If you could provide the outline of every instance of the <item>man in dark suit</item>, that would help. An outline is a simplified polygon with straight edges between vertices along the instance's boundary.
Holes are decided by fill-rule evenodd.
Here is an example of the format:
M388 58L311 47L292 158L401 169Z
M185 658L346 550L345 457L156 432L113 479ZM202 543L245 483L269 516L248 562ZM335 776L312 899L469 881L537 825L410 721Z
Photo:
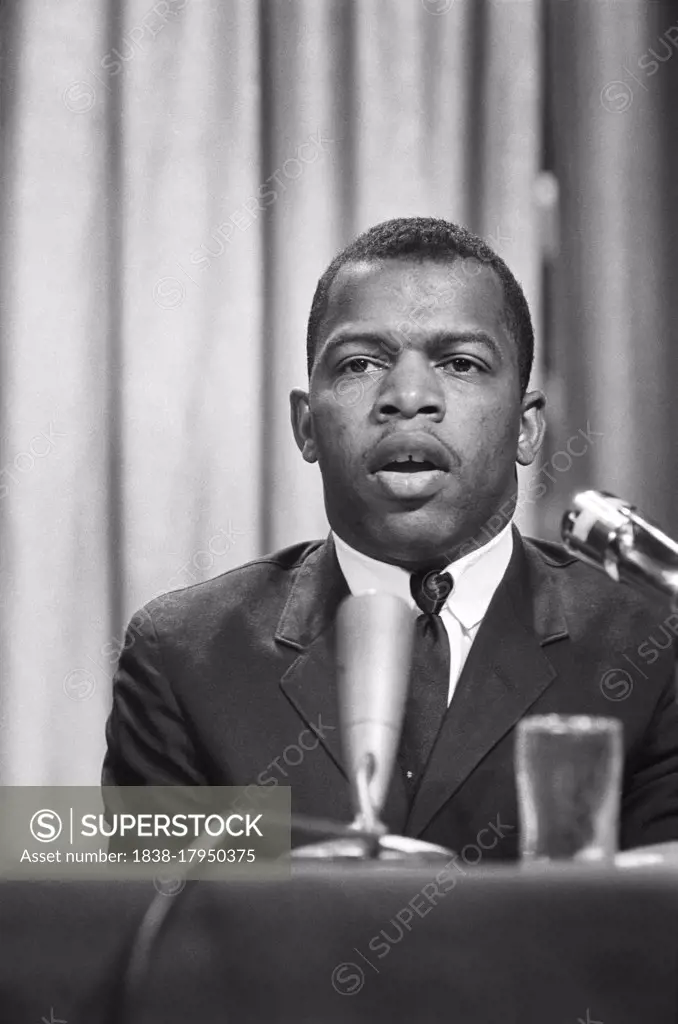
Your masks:
M335 259L318 283L308 327L309 390L291 392L292 424L302 457L320 468L331 535L324 541L302 543L249 563L208 582L153 600L132 620L116 676L103 777L106 785L290 785L294 812L349 821L350 805L339 732L335 675L335 615L343 597L375 588L399 595L418 613L412 688L398 761L383 817L391 829L460 851L466 860L517 857L519 832L513 762L516 723L526 715L545 713L613 715L623 722L625 755L620 845L624 848L678 839L678 728L673 645L651 644L665 613L572 558L561 546L523 539L512 522L517 498L516 464L531 465L542 442L544 395L528 388L534 335L527 303L507 265L477 237L444 221L414 218L385 222L362 235Z

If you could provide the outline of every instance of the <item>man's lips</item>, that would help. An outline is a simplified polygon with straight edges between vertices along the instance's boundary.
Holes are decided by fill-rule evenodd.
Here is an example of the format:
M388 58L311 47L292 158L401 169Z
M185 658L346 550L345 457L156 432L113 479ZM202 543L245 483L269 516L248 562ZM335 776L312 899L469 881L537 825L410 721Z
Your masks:
M385 438L376 445L368 461L368 470L384 494L393 500L406 501L428 498L440 490L451 467L450 455L441 442L429 434L419 433L409 433L401 431Z
M406 474L437 471L448 472L450 468L450 456L443 444L430 434L400 432L386 437L375 446L368 461L368 471L373 474L385 471L393 473Z
M421 470L406 472L385 469L373 474L373 478L377 483L382 493L390 499L410 501L430 498L442 489L447 476L444 471L437 469Z

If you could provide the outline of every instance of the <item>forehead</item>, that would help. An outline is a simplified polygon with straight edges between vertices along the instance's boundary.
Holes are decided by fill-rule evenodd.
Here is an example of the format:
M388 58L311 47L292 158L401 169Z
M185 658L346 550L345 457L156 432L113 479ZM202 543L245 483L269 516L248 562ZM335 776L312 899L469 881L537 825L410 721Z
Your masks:
M337 274L331 287L321 334L325 338L343 324L370 323L372 329L396 330L405 321L417 325L425 334L425 329L483 330L510 344L506 330L503 286L495 272L477 261L460 259L445 263L399 259L376 262L357 262L344 265Z

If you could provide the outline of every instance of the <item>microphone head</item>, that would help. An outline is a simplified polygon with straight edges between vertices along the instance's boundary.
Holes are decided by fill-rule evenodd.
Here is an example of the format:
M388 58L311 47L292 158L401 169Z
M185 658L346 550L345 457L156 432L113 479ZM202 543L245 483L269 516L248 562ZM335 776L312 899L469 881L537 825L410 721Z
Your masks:
M617 581L615 547L621 532L630 527L630 514L632 507L622 500L609 493L589 490L575 494L572 500L574 508L565 512L561 524L561 536L565 546L582 560L605 571Z
M562 524L562 538L567 548L583 561L603 570L616 582L628 583L654 594L668 595L674 603L678 602L678 543L641 515L633 505L605 492L587 491L577 494L573 499L574 509L566 512Z
M371 759L372 768L368 787L373 813L378 817L385 801L393 769L403 721L410 674L415 613L401 598L383 593L370 592L345 599L338 612L337 635L339 702L343 742L352 789L356 814L362 811L357 779L360 768L365 769L366 759Z

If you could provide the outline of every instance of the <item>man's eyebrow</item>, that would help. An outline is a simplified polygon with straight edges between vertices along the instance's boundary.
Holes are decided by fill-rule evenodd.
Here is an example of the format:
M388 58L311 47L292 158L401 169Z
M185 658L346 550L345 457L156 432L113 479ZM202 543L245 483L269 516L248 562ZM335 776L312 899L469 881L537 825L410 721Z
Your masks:
M432 332L427 339L432 348L442 348L452 345L467 343L474 343L483 345L491 349L497 356L501 356L501 349L499 343L492 335L485 331L469 329L470 330L456 331L442 330Z
M382 333L371 330L349 329L340 330L330 336L323 347L323 355L327 355L339 346L352 343L365 343L396 352L402 347L403 336L407 338L418 326L413 322L411 332L400 326L392 331ZM490 334L481 330L472 330L454 331L444 329L433 331L426 336L426 346L436 350L451 346L470 342L483 345L491 349L497 356L501 356L501 349L496 339Z
M340 330L330 336L322 347L323 356L343 345L353 343L364 343L394 351L398 351L402 347L402 343L397 338L398 331L381 333L373 330L361 330L356 328Z

